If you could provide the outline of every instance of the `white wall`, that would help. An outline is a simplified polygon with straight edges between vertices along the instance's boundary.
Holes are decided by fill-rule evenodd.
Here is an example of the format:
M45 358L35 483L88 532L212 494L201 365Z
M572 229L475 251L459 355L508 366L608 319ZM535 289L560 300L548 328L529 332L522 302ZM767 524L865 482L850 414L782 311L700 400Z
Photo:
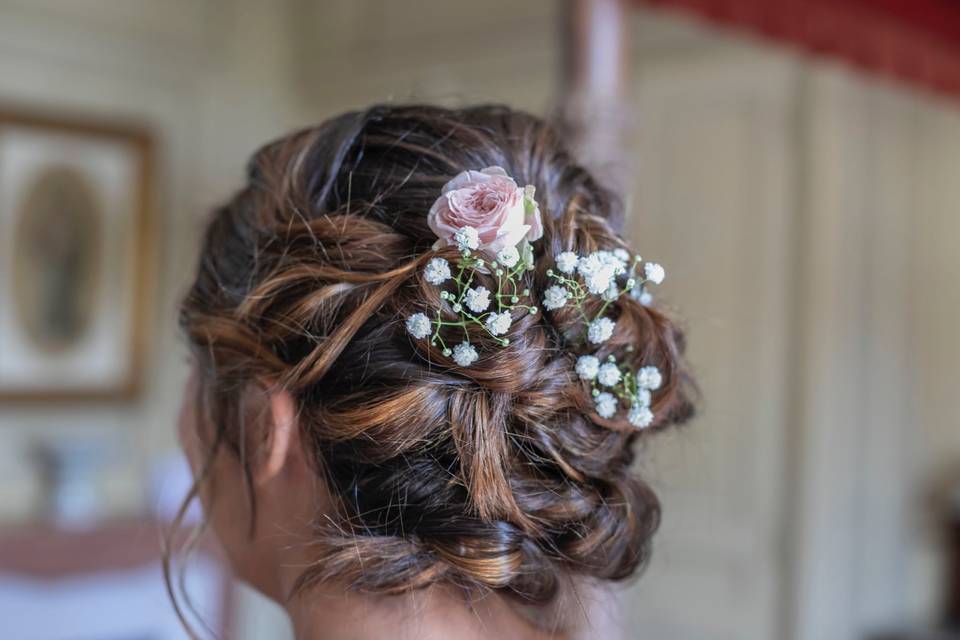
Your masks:
M801 58L770 46L719 39L706 46L686 46L659 56L644 50L636 62L638 177L633 223L640 250L664 260L671 275L667 294L690 326L691 358L704 388L704 411L696 424L651 447L647 456L665 502L664 524L650 572L635 590L634 627L664 638L851 640L869 630L934 617L939 595L935 539L926 523L926 494L945 468L960 468L960 431L952 404L954 384L960 377L957 274L960 269L956 208L960 170L960 113L956 103L858 74L838 63Z
M791 189L797 167L791 131L795 108L795 65L779 56L763 57L732 49L688 56L641 60L635 88L639 165L632 224L638 250L647 258L664 261L669 279L661 288L664 301L681 316L688 330L690 359L704 396L699 420L650 444L644 458L664 501L664 520L649 573L635 588L636 606L631 608L634 628L647 630L652 638L768 639L778 636L781 597L781 523L786 510L782 504L787 373L783 366L788 351L791 232L796 211Z

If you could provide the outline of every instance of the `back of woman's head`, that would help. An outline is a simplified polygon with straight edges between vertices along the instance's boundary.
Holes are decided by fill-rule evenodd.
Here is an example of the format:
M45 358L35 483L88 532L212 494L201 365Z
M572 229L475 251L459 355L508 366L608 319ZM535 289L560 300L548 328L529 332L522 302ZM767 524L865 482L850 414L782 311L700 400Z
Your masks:
M198 275L182 306L182 323L198 360L203 398L215 433L212 445L243 455L240 394L251 382L268 380L296 398L300 435L313 469L333 499L333 511L315 519L315 561L301 575L300 588L334 579L369 592L399 593L436 583L490 589L534 603L549 603L570 578L624 579L645 562L660 509L652 490L630 469L635 441L690 416L689 382L682 363L683 339L663 313L627 295L599 304L616 325L611 338L588 352L635 367L656 366L663 378L648 400L654 423L643 430L631 425L626 411L598 412L593 383L578 376L576 363L585 350L583 316L573 307L515 314L506 333L494 339L466 326L479 356L465 367L452 360L443 345L412 337L404 322L413 313L450 313L434 284L424 278L424 268L432 257L458 258L456 247L438 247L427 215L446 182L463 171L499 166L520 185L533 185L543 220L543 236L533 243L534 267L516 276L535 302L556 282L555 256L568 251L584 256L596 251L628 249L610 223L620 217L619 202L570 157L556 131L535 117L495 105L451 110L424 106L381 106L349 113L267 145L251 158L246 186L215 213L204 237ZM495 275L481 271L475 276L495 290Z

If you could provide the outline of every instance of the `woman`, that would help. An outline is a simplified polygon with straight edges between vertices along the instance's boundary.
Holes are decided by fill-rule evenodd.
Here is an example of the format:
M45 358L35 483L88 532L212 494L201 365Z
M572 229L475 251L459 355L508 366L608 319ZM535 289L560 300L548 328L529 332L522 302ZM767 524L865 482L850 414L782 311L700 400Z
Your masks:
M195 359L179 427L208 519L238 576L288 609L298 638L554 638L593 635L580 598L609 582L629 578L646 562L660 509L654 493L630 468L635 441L692 415L681 334L651 303L651 288L663 278L662 268L635 255L610 224L621 217L618 202L569 156L555 130L534 117L495 105L457 110L422 106L376 106L296 133L260 149L249 164L247 185L215 212L204 237L198 275L182 306L181 320Z

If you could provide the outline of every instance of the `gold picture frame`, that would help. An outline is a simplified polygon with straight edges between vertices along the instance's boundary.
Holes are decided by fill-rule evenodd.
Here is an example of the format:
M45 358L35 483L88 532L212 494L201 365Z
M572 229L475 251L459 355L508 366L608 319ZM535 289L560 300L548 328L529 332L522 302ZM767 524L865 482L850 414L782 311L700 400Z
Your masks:
M0 392L0 402L108 401L134 398L141 389L150 286L153 143L147 128L98 120L39 113L33 109L0 107Z

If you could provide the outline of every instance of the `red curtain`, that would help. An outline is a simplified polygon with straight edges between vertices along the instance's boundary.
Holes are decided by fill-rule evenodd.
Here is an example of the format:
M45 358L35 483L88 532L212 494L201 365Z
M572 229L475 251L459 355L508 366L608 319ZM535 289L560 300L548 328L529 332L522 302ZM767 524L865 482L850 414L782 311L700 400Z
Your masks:
M693 12L718 23L742 27L772 39L791 43L807 50L844 59L862 67L954 96L960 95L960 0L634 0L640 4L674 7Z

